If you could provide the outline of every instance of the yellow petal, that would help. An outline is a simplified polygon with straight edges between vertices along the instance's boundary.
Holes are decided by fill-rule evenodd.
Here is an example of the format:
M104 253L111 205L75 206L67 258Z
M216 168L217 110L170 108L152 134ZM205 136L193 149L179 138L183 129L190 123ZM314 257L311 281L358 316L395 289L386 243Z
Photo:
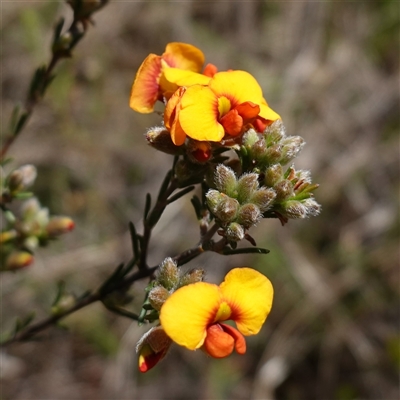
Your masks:
M202 346L207 333L206 330L207 326L212 323L220 303L221 294L218 286L203 282L200 282L181 287L169 297L161 308L160 317L161 324L168 336L176 343L189 349L194 350Z
M268 106L267 105L262 103L261 105L260 103L260 111L259 116L265 119L270 121L274 121L281 118L279 115Z
M245 267L243 268L236 268L230 271L226 276L224 282L221 283L220 288L224 299L230 306L232 310L232 314L231 319L235 321L238 329L245 336L257 334L261 328L272 307L273 293L273 288L271 283L264 275L253 269Z
M217 120L218 114L218 100L214 93L207 87L199 85L194 85L187 89L181 100L181 108L179 116L179 121L187 136L199 141L209 141L220 142L224 135L224 130L221 124L219 124Z
M239 104L249 101L259 104L262 99L262 90L255 78L250 74L244 71L236 70L234 71L227 71L216 73L210 81L209 86L217 95L218 97L223 96L229 98L232 104L232 108Z
M130 107L134 110L141 113L149 113L153 111L153 108L158 98L159 92L159 83L161 72L161 57L151 53L142 63L136 75L135 80L132 86L130 96Z
M210 82L211 78L205 75L191 71L181 69L177 68L165 68L163 71L163 79L164 79L171 84L174 84L178 86L191 86L197 84L202 85L206 85Z
M205 58L203 52L199 49L192 45L184 43L177 42L173 42L166 45L166 50L162 57L168 64L171 67L176 67L181 69L188 70L196 72L200 72L204 63Z

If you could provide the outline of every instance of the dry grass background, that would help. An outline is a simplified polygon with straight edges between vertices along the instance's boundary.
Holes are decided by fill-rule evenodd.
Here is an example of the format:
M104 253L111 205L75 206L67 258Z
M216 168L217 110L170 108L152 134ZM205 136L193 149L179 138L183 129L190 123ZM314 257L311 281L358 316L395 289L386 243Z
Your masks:
M221 68L246 69L258 79L272 108L280 113L289 133L303 136L308 141L295 166L311 170L315 181L321 184L315 196L324 207L321 216L305 221L292 221L282 228L277 221L266 220L253 232L258 244L272 250L268 256L227 258L208 253L189 264L207 268L209 280L219 279L227 269L244 263L257 267L272 279L276 294L273 310L261 334L248 340L248 354L223 360L210 360L203 353L174 348L168 358L147 375L137 374L134 346L144 329L93 305L64 321L69 330L55 329L45 332L40 341L15 345L2 355L2 399L29 400L160 399L227 399L338 400L355 399L390 400L399 398L399 223L398 219L399 167L399 1L284 2L250 1L113 1L94 17L96 24L78 46L73 57L57 69L58 76L10 153L18 164L35 163L40 173L34 188L43 203L55 213L71 215L77 222L76 230L52 246L39 252L35 265L20 274L2 276L2 330L9 329L15 319L33 309L39 317L48 313L58 280L65 280L69 289L77 294L95 286L120 262L129 259L128 220L139 223L146 191L155 193L172 159L146 146L143 134L146 128L159 123L157 115L137 115L127 106L130 86L138 66L149 52L161 54L168 41L184 41L199 46L208 60ZM2 132L15 103L23 100L33 68L48 60L52 26L60 15L71 15L67 6L60 1L1 2ZM168 210L155 233L149 261L154 264L193 245L198 240L194 213L187 198ZM132 291L139 305L143 288L137 284Z

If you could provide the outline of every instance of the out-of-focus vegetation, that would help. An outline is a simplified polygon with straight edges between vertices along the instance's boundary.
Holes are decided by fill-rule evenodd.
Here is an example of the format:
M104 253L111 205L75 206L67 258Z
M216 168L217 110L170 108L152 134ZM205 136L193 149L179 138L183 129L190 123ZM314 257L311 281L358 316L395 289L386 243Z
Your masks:
M9 329L17 316L23 316L34 309L39 317L49 313L58 281L64 280L68 289L77 295L97 285L119 263L129 258L128 221L140 221L146 191L155 193L172 159L146 146L143 134L147 128L160 123L158 115L138 115L128 108L129 90L138 66L148 53L162 54L167 41L184 41L202 48L208 60L223 69L246 69L259 80L270 106L281 115L289 133L303 136L307 143L295 166L312 171L313 181L321 183L315 197L324 206L321 216L305 221L292 221L282 228L277 220L264 221L253 233L258 245L271 249L269 256L236 256L229 258L207 253L189 264L206 268L209 282L220 278L228 268L245 264L256 267L272 279L275 289L274 309L261 333L248 341L248 353L222 360L208 359L205 354L174 347L168 358L146 375L137 375L134 345L145 329L93 305L68 318L61 324L69 329L47 330L40 341L14 345L2 356L2 398L7 399L273 399L395 399L399 397L399 223L398 204L399 182L399 3L394 1L348 2L219 2L186 1L182 2L112 2L94 17L96 24L76 50L73 59L58 67L56 80L9 153L19 165L30 162L39 168L34 189L43 205L48 206L54 214L68 214L76 220L76 231L50 248L42 250L29 270L2 277L2 329ZM15 103L23 100L32 71L48 58L52 27L57 18L71 12L63 2L27 2L2 3L2 132ZM194 212L187 198L168 209L155 233L149 260L154 264L195 244L198 236ZM132 292L139 307L142 300L143 286L135 285Z

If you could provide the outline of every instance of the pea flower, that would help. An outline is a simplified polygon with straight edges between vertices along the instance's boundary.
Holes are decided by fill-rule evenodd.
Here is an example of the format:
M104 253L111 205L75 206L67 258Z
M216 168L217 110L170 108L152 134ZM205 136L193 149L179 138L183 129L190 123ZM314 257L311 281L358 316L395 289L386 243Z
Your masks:
M169 297L161 308L160 321L165 332L174 342L191 350L201 348L211 356L217 358L222 358L231 354L235 348L237 353L242 354L246 353L246 343L243 335L247 336L257 334L260 330L272 307L273 289L271 282L263 275L254 269L245 267L232 269L226 276L224 281L219 286L204 282L198 282L180 288ZM222 322L232 320L236 323L237 329Z
M262 90L254 77L245 71L236 70L215 73L206 86L202 84L185 85L183 77L179 80L181 86L172 96L167 104L164 116L165 127L170 130L172 140L176 146L183 144L187 136L198 141L205 141L220 142L226 134L234 137L242 134L250 123L257 129L262 130L274 121L281 117L271 109L263 97Z
M131 90L130 99L130 107L134 110L141 113L151 113L157 100L163 100L163 97L169 98L178 87L178 84L172 84L164 78L163 74L165 70L172 68L182 70L190 75L190 72L196 73L200 72L204 62L204 53L193 45L177 42L167 44L165 52L161 56L154 54L148 55L141 65L137 73ZM210 79L204 76L206 82Z

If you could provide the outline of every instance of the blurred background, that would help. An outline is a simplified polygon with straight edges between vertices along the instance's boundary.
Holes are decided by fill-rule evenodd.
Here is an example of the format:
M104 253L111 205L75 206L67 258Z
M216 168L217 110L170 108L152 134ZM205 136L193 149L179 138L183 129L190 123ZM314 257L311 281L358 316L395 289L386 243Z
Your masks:
M72 59L63 61L56 69L57 76L26 128L10 150L15 166L33 162L40 171L33 190L52 213L69 215L76 221L76 229L49 247L38 251L35 264L19 274L2 274L2 332L12 328L17 316L23 316L34 309L38 319L48 315L59 281L64 280L69 291L77 295L97 287L116 265L130 259L129 220L139 228L146 191L155 194L173 159L148 147L143 136L147 128L161 124L159 115L138 115L128 107L129 90L139 65L149 53L161 54L169 41L194 43L218 69L245 69L257 78L271 107L281 115L289 135L301 135L308 143L294 165L312 171L313 181L321 184L315 195L324 210L319 217L291 222L282 228L278 220L264 220L252 233L258 244L271 250L270 255L226 257L205 253L186 266L206 268L208 281L219 282L229 268L247 264L267 274L276 289L273 309L260 334L247 339L248 351L244 356L235 355L216 361L201 353L173 347L168 357L148 374L138 374L135 343L148 328L112 314L97 303L87 307L41 335L38 341L13 345L2 355L1 396L3 400L156 399L269 399L296 400L399 399L399 221L398 204L399 182L399 2L386 0L362 2L297 1L287 2L251 1L158 1L112 2L94 16L95 24L75 50ZM71 21L71 10L61 1L1 2L2 133L15 104L23 101L34 68L49 61L53 25L61 15ZM198 241L198 227L188 196L168 208L154 233L149 260L151 266L192 246ZM143 297L144 282L131 288L137 313Z

